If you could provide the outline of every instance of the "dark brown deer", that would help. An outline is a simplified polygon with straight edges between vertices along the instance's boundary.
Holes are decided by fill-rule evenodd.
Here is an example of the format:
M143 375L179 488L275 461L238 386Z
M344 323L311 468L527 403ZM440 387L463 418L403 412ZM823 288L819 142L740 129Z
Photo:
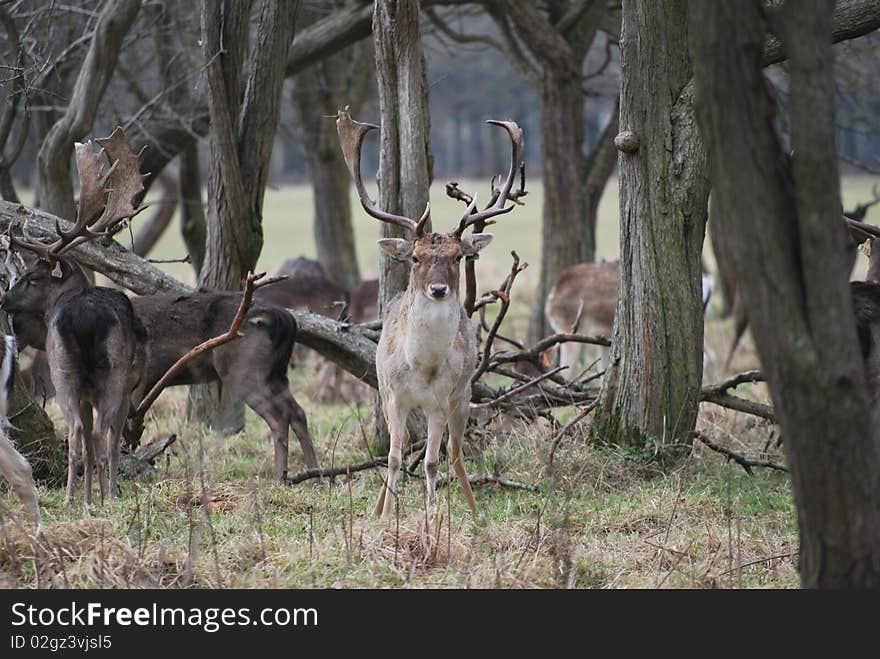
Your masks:
M120 440L134 390L141 378L146 331L135 315L130 302L124 294L114 289L93 286L78 265L63 254L81 243L109 233L121 222L138 213L132 202L143 190L138 159L121 130L116 129L110 137L97 140L103 151L96 153L91 142L75 145L81 192L76 221L69 232L57 227L58 237L50 244L13 238L10 224L10 240L13 245L34 252L38 258L14 284L3 298L0 308L12 314L42 314L46 332L44 344L59 405L68 425L68 469L66 504L72 505L79 467L83 466L84 502L87 507L92 504L92 473L97 468L101 502L116 497ZM92 431L93 407L97 415L97 434ZM105 173L103 157L105 151L112 164Z
M379 210L367 194L361 177L360 160L362 143L367 132L378 127L353 121L347 109L337 112L337 128L344 155L365 211L375 218L404 228L412 234L412 239L385 239L378 241L382 250L397 259L410 261L412 265L407 290L391 301L385 314L382 332L376 354L376 365L383 410L390 433L388 472L376 505L376 511L386 522L394 509L395 488L401 464L401 452L408 411L420 407L429 419L425 462L427 503L433 508L441 439L447 427L449 432L448 451L449 461L460 482L474 517L478 514L462 456L463 437L470 410L471 379L477 360L476 332L461 304L459 296L460 263L464 257L475 255L492 240L492 235L483 233L464 236L464 231L472 225L511 210L506 204L523 152L522 130L513 122L490 121L506 130L512 142L512 161L509 175L494 204L488 209L472 214L476 199L451 233L423 233L430 212L427 207L419 221Z

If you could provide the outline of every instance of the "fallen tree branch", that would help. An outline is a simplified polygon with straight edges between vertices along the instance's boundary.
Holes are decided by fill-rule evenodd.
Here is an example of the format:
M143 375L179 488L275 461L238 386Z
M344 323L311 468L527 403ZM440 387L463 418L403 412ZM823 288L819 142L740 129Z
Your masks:
M327 478L349 474L381 467L387 465L388 459L387 455L382 456L357 464L351 464L337 467L313 468L307 469L287 477L286 484L293 485L310 480ZM406 456L410 456L413 452L421 450L424 446L426 442L422 441L410 445L406 452Z
M769 461L755 460L750 459L736 453L711 441L705 434L696 430L693 436L710 449L721 454L740 465L748 474L752 474L751 467L763 467L785 472L789 471L787 467Z
M120 471L126 477L132 479L145 476L151 476L154 470L153 465L156 458L166 451L177 439L177 434L170 434L158 438L141 446L133 453L122 455L120 459Z
M764 382L765 379L762 372L758 370L751 370L736 375L722 382L701 388L700 401L712 403L722 407L764 418L774 423L776 422L775 412L772 407L765 404L753 401L728 393L729 390L742 384L749 383Z
M763 418L776 423L775 412L773 408L767 405L729 394L716 394L708 396L701 395L701 402L708 402L729 409L749 414Z
M515 387L508 391L503 393L492 400L476 404L475 407L486 407L493 406L510 398L520 392L543 381L568 368L568 366L559 366L537 377L530 379L524 383Z
M750 370L738 374L730 378L719 383L703 387L701 391L701 395L712 395L718 393L725 393L730 389L746 383L766 382L762 372L758 370Z
M468 479L469 483L476 486L485 485L489 485L529 491L535 493L539 493L539 488L535 485L528 484L510 480L495 474L469 474ZM438 489L449 485L449 478L445 477L438 480L436 486Z

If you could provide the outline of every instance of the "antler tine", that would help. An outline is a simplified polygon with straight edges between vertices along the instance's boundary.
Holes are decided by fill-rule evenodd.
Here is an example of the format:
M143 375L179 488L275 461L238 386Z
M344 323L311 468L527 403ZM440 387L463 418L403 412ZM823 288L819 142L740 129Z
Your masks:
M468 221L477 204L477 194L475 193L471 198L466 210L453 233L455 235L460 237L469 224Z
M46 260L53 261L54 257L51 249L51 245L41 242L36 239L23 240L16 238L13 234L14 221L10 221L6 232L11 246L13 245L17 247L34 253ZM23 233L27 236L26 230L23 226Z
M121 128L117 127L109 137L95 140L103 148L96 154L91 144L77 146L77 161L81 179L81 192L80 210L74 227L69 232L60 232L61 239L52 245L57 245L56 253L61 254L87 241L111 232L116 224L137 214L142 208L134 208L133 201L144 191L140 168L139 154L135 153L128 139ZM107 172L101 176L102 155L105 151L112 165ZM98 219L93 217L103 210ZM105 187L109 180L110 188Z
M425 224L430 216L430 204L426 205L426 209L418 222L410 218L383 211L376 206L374 201L370 198L363 183L360 164L362 146L365 135L370 131L378 128L377 125L358 122L351 118L348 105L344 109L338 110L336 122L338 135L345 160L357 190L362 206L367 213L378 220L396 225L414 233L417 237L422 235Z
M460 238L462 234L467 227L500 214L510 212L515 206L505 207L522 161L524 150L524 143L522 129L514 121L487 120L489 124L500 126L506 130L511 141L511 165L506 179L494 203L482 211L469 215L465 222L460 222L453 234ZM522 172L524 186L524 168Z

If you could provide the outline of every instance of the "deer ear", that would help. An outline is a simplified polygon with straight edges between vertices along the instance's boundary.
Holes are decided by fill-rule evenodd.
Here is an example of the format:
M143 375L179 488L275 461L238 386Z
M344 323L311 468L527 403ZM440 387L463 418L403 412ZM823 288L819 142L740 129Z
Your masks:
M494 238L493 234L480 233L478 234L472 234L463 238L462 239L462 248L465 256L471 256L476 254L489 244Z
M412 255L413 249L413 242L405 239L386 238L378 240L379 247L388 255L399 260L406 260Z

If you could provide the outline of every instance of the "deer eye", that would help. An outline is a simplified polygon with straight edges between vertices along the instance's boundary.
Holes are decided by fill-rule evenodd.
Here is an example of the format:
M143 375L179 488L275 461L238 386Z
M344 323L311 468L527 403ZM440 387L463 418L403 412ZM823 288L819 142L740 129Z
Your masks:
M418 257L414 256L413 255L411 260L413 264L418 264L419 262L419 261Z
M461 261L463 257L463 255L459 255L457 256L456 256L455 260L457 263Z

